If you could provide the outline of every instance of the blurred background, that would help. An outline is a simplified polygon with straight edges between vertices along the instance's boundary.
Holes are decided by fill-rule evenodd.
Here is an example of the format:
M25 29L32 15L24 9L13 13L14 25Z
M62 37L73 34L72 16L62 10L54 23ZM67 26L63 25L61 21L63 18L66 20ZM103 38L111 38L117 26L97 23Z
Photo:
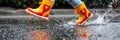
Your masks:
M39 6L39 2L43 0L0 0L0 7L12 7L18 9L24 9L28 7L30 7L35 8ZM85 2L88 8L108 8L106 7L110 4L115 5L115 7L119 8L120 6L120 0L118 0L116 1L118 2L114 2L117 0L83 0L81 0ZM60 8L65 9L71 9L72 7L65 1L67 0L56 0L55 4L53 8L58 9L62 9Z

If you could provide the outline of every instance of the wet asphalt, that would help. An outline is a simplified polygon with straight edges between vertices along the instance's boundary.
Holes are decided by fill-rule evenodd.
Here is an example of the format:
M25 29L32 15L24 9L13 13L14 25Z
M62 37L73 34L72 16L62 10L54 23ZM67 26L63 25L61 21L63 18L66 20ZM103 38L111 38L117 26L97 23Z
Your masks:
M76 17L71 15L67 16L66 15L62 16L56 15L58 16L53 16L53 17L51 16L50 20L44 21L40 21L39 18L34 17L30 18L32 17L29 18L29 16L23 16L25 17L17 16L18 17L14 16L8 16L8 14L5 18L5 16L1 16L0 19L0 40L35 40L37 39L33 36L36 36L32 33L35 33L37 35L44 35L40 33L45 33L46 36L47 34L47 36L46 40L119 40L120 38L120 20L119 15L112 17L110 17L114 15L112 15L104 16L104 18L105 20L110 19L108 23L107 21L107 24L106 24L102 25L104 24L87 25L78 26L72 25L63 25L65 24L69 23L67 22L74 20L72 19L76 19ZM86 38L81 37L82 32L83 33L87 33L89 34L89 38L88 38L84 37ZM99 18L97 17L93 19ZM49 34L51 36L48 36ZM105 22L104 20L103 24L104 22Z

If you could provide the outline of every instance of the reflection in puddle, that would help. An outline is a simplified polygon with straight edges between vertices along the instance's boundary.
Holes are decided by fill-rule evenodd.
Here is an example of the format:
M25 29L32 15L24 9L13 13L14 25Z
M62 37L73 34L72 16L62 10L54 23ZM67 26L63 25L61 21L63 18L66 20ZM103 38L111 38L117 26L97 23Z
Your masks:
M60 31L58 28L57 32L61 32L62 33L57 33L53 32L54 36L53 34L52 36L50 29L49 31L49 29L45 29L35 30L28 32L27 33L27 40L52 40L56 40L56 39L54 39L54 37L55 35L55 38L57 38L57 40L59 39L61 40L60 38L62 37L62 40L73 40L73 39L67 39L67 36L74 38L74 39L75 40L89 40L90 38L90 34L89 33L90 31L87 26L74 26L73 30L75 31L72 31L75 33L71 34L72 32L71 33L67 33L71 30L67 31L63 29L64 30L62 31L62 28ZM73 35L74 36L69 36L69 35ZM66 36L66 37L63 36L67 35ZM56 31L55 29L54 31ZM63 31L65 31L64 33ZM58 37L58 35L59 35L59 36Z
M51 37L50 33L48 29L39 29L41 30L36 30L32 31L27 34L28 40L33 40L31 38L33 38L35 40L51 40L52 35ZM31 34L31 37L30 36Z
M89 33L90 31L87 26L75 26L74 30L75 29L74 37L75 35L76 39L77 40L89 40L90 38L90 34Z

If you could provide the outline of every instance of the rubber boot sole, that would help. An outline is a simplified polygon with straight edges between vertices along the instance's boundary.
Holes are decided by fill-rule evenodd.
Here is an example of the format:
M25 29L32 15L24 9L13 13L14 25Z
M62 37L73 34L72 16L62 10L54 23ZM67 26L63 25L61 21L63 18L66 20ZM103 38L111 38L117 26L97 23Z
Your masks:
M46 17L40 16L33 13L26 9L27 14L31 15L29 16L40 17L40 20L48 20L48 18Z

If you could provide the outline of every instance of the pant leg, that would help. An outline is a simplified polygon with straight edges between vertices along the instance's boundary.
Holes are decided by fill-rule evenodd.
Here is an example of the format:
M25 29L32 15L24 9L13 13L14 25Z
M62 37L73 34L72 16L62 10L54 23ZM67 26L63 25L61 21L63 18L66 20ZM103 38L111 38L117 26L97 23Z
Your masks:
M55 2L55 0L50 0L53 2Z
M67 2L75 8L82 4L82 1L80 0L66 0Z

